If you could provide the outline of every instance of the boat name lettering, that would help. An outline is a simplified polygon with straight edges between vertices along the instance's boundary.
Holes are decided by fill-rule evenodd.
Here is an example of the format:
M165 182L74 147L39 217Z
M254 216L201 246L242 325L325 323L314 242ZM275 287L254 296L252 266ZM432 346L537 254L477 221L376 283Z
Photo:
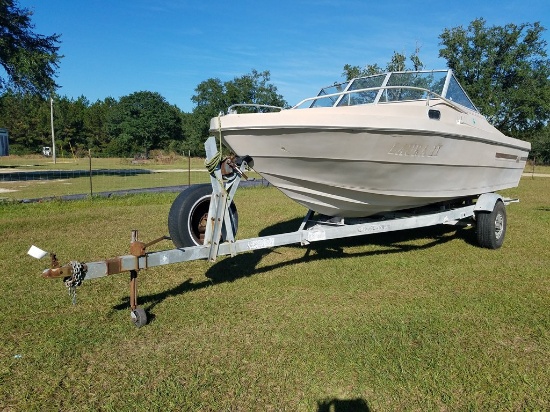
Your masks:
M271 237L269 238L253 240L252 240L248 242L248 248L251 250L262 249L267 248L274 247L275 243L275 239Z
M436 157L443 145L424 145L412 143L403 144L401 143L397 143L389 150L388 154L398 155L398 156L421 157Z
M388 224L365 224L367 225L362 225L358 227L358 232L361 233L369 233L382 232L386 231L390 229L390 225Z

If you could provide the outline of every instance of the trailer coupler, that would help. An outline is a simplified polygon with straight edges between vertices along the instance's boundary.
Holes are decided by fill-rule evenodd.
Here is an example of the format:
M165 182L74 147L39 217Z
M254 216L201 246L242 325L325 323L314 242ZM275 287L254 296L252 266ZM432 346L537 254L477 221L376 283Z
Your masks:
M100 262L94 262L87 264L75 261L72 261L68 264L61 266L55 253L50 253L51 261L50 268L43 271L42 277L51 279L62 278L64 283L67 288L73 304L76 304L76 288L81 285L84 279L89 279L89 270L91 270L92 277L107 276L124 272L130 272L130 301L131 317L132 321L137 327L141 327L147 323L146 311L138 306L137 297L137 282L138 272L140 268L140 258L142 262L141 268L144 268L143 263L144 258L146 263L147 248L156 244L163 240L170 240L169 236L163 236L147 243L142 242L138 240L138 231L133 229L131 237L130 250L130 255L116 257Z

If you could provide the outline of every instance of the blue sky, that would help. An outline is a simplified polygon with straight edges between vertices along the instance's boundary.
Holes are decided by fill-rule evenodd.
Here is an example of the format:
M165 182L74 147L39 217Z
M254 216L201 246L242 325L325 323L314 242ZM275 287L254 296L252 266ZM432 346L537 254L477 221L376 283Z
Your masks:
M363 65L377 63L384 67L395 51L410 55L418 44L421 48L420 56L427 69L445 68L445 61L438 58L439 36L445 28L464 26L477 17L484 17L489 26L540 21L543 26L550 30L550 5L547 0L403 1L331 0L223 1L213 0L20 0L19 4L34 11L33 21L37 32L45 35L59 33L62 41L60 53L65 56L61 62L57 81L62 87L57 93L73 98L83 95L92 102L110 96L116 98L138 91L157 91L172 104L187 112L193 109L191 98L197 85L210 77L226 81L255 70L270 70L271 81L290 105L315 94L322 87L340 80L344 64ZM546 31L543 38L550 44L550 33Z

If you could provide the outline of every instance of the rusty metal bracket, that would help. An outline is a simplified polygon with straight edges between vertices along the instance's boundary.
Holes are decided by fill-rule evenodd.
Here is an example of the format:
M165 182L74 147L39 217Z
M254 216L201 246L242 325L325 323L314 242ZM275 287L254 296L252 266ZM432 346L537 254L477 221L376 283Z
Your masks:
M236 163L236 155L232 154L224 159L220 162L220 167L221 175L224 176L231 175L235 173L246 180L248 180L248 176L244 172Z
M142 242L138 240L138 231L133 229L132 234L132 238L130 246L130 254L137 257L141 257L146 255L146 250L147 248L164 240L170 240L170 236L163 236L156 239L147 243Z
M120 273L124 271L122 268L122 262L119 256L115 258L108 259L105 261L106 265L106 274L107 276Z
M45 278L49 278L53 279L56 278L63 278L72 276L73 272L72 267L69 263L69 265L59 266L59 263L57 261L57 267L53 267L49 269L43 271L42 276Z
M130 245L130 254L134 256L139 257L144 256L146 253L146 247L145 243L138 241L132 241Z

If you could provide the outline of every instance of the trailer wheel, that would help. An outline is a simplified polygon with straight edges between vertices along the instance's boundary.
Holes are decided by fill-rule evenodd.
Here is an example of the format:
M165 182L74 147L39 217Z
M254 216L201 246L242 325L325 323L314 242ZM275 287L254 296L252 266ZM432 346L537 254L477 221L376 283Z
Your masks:
M147 324L147 316L145 310L139 307L131 311L131 319L135 326L139 328Z
M204 233L206 226L212 189L210 184L199 184L190 186L179 194L174 201L169 212L168 221L168 228L172 241L177 248L191 247L203 244ZM229 213L234 233L235 237L238 226L238 213L235 204L232 202L229 209ZM222 229L222 242L225 237L225 229Z
M503 202L499 200L495 204L493 211L490 212L486 211L480 211L476 213L477 231L477 236L478 242L481 247L492 249L497 249L501 247L504 241L507 220L506 215L506 210Z

